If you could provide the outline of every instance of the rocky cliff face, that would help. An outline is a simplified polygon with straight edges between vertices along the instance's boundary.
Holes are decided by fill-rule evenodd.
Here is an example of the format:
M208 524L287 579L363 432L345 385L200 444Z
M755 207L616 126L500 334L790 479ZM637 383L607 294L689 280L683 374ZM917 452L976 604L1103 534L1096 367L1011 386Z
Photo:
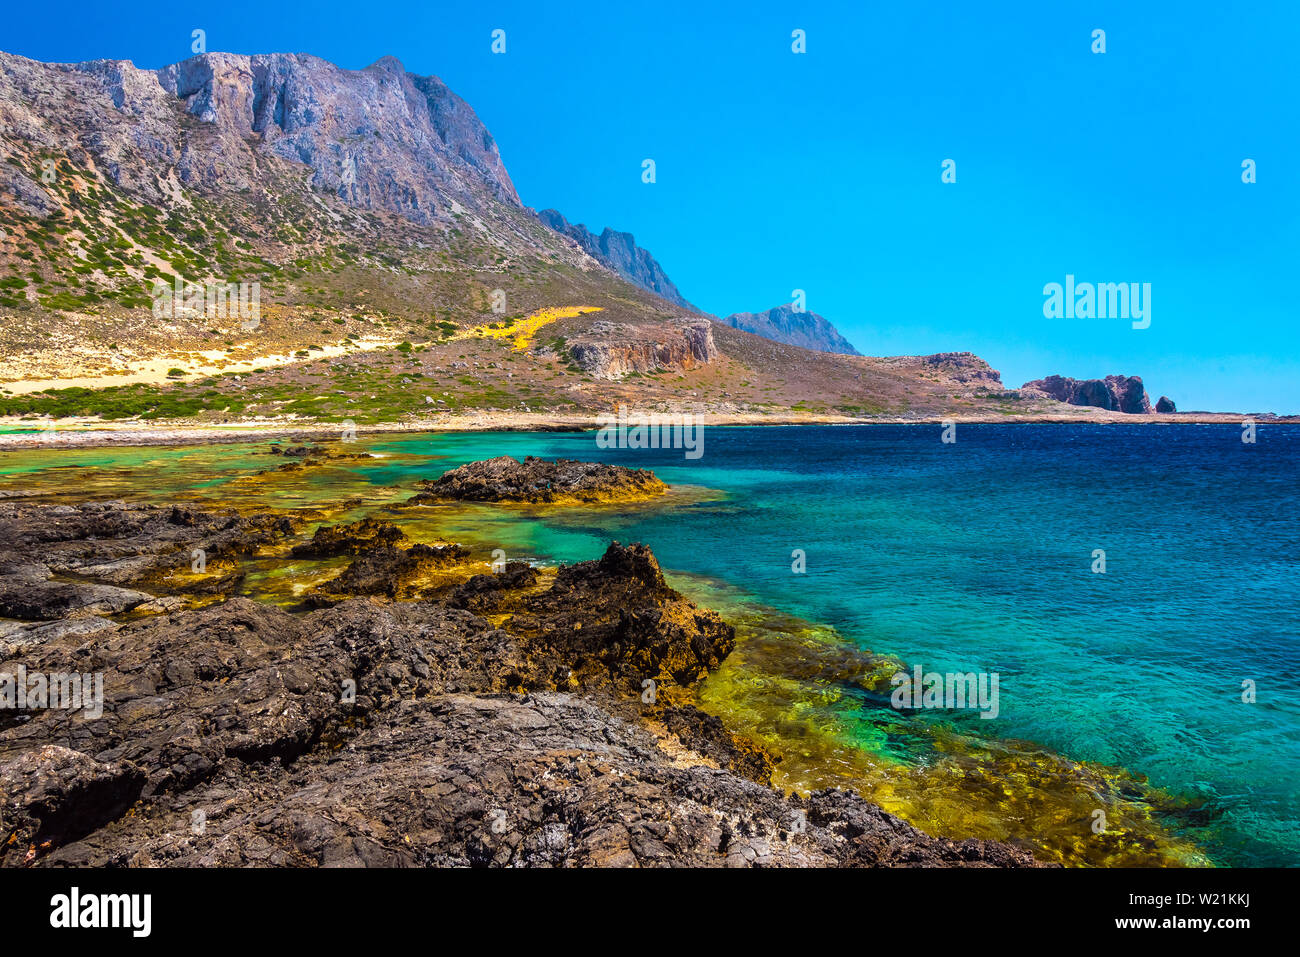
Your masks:
M308 167L311 187L331 192L352 206L397 213L419 224L448 219L462 209L479 210L489 198L517 207L520 203L493 139L471 108L436 78L408 74L397 60L388 56L363 70L353 72L306 54L241 55L209 52L156 71L140 70L127 61L102 60L70 65L44 63L0 53L0 106L5 126L26 141L89 159L115 183L155 203L165 203L182 183L187 188L226 193L259 188L266 177L264 157L270 155ZM22 169L5 170L8 185L31 212L47 213L43 187Z
M1140 377L1115 375L1100 379L1080 380L1054 375L1026 383L1021 387L1023 391L1038 393L1068 404L1093 407L1131 414L1150 414L1153 408Z
M579 367L598 379L615 379L631 373L643 373L667 369L688 370L713 361L718 357L710 320L705 319L681 318L658 324L630 325L600 321L594 322L588 331L568 342L569 353Z
M857 351L835 328L828 320L818 314L806 311L795 311L793 304L784 304L760 313L735 313L721 320L732 327L753 333L775 341L823 352L852 355L859 355Z
M682 295L652 255L637 245L631 233L615 231L607 227L598 237L583 224L570 224L565 217L553 208L538 212L538 218L552 230L570 238L583 250L619 275L643 289L654 293L674 304L687 309L695 309Z

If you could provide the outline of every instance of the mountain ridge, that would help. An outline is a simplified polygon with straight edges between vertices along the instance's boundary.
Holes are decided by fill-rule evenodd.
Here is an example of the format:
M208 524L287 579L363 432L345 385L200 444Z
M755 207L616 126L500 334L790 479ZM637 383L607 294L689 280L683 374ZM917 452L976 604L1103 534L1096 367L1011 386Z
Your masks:
M757 336L694 310L633 236L606 229L604 246L587 229L584 244L551 228L519 200L493 136L471 107L437 78L411 75L392 57L349 71L307 54L205 54L153 71L116 59L52 65L0 52L0 349L8 381L0 383L0 415L184 420L209 424L242 421L391 423L477 413L590 416L620 404L730 416L809 415L1023 414L1040 406L1006 389L983 361L964 354L880 359L815 351ZM159 287L258 284L261 315L252 325L208 309L161 314L151 306Z
M571 223L557 209L546 209L538 212L537 216L548 228L575 241L582 249L630 282L676 305L694 312L702 312L686 300L655 258L649 251L637 245L633 233L617 231L607 226L598 237L584 225Z
M794 304L786 303L759 313L734 313L720 320L730 326L788 344L801 346L815 351L848 355L860 355L857 349L824 317L812 312L795 308Z

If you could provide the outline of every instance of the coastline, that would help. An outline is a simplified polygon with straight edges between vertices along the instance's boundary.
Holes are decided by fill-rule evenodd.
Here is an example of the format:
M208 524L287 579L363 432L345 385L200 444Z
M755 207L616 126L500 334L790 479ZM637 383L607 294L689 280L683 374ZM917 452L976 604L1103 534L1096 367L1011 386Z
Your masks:
M14 836L0 851L0 866L223 866L328 864L606 866L1052 866L1013 842L933 837L851 792L831 788L801 796L771 787L772 756L692 704L692 690L735 646L735 629L668 586L649 548L612 543L601 557L548 571L513 562L498 577L461 547L410 544L393 526L374 518L305 535L315 522L291 513L241 515L196 504L136 505L118 503L4 505L13 544L35 563L15 585L38 593L0 654L47 672L93 638L101 654L100 717L123 743L108 754L93 728L43 709L20 731L0 726L0 777L16 819ZM352 563L336 580L349 586L286 610L237 594L240 559L268 554L340 558ZM130 575L114 586L93 576L69 585L45 575L56 568L90 570L121 551L132 552ZM82 782L92 776L112 798L87 828L62 825L96 800ZM399 571L400 590L377 591L351 572L377 564ZM194 546L224 558L193 575L180 571ZM217 840L195 841L187 828L169 826L179 812L186 821L198 814ZM72 619L63 614L68 598L101 607L99 617ZM238 652L211 665L213 633ZM584 823L620 814L629 822L612 829ZM397 787L366 788L378 769ZM346 826L334 816L341 801L349 808ZM171 663L165 673L150 665L162 655Z
M699 688L710 700L696 699L705 712L721 719L726 730L744 735L784 760L776 765L785 784L805 794L823 787L845 786L828 769L857 767L856 746L846 739L817 735L818 747L803 755L811 738L803 738L791 753L783 734L771 738L775 717L788 711L788 701L776 701L788 685L788 651L792 638L801 650L800 660L818 661L818 673L838 675L850 682L844 687L858 687L862 675L872 673L873 653L860 660L839 641L827 643L828 629L812 620L800 620L750 597L724 601L726 579L711 580L697 572L681 572L672 564L669 576L687 575L695 585L686 592L701 607L717 611L738 630L738 649ZM514 528L517 508L467 503L460 507L390 511L400 494L397 486L376 487L364 501L349 490L332 489L320 501L308 490L319 485L323 493L333 480L321 486L317 478L351 474L347 463L331 463L328 456L322 471L262 469L232 480L253 483L233 497L220 492L221 485L194 491L210 507L235 507L250 514L292 508L315 521L358 521L370 514L403 526L415 541L461 542L478 558L501 546L513 558L524 558L545 576L566 562L589 560L600 552L585 551L565 557L541 547L527 534L502 536L504 525L488 517L493 513ZM943 808L934 804L947 764L936 765L936 771L916 769L900 775L897 768L874 767L869 756L859 770L869 772L878 785L859 792L869 802L886 811L934 828L930 833L946 833L945 817L959 818L969 827L973 805L962 807L954 791ZM1018 755L998 744L999 761L1014 761L1006 774L1017 775L1032 767L1037 780L1048 774L1059 797L1078 785L1081 772L1104 793L1129 793L1134 785L1094 766L1085 771L1073 762L1055 760L1042 764L1029 753ZM284 575L304 586L318 587L322 582L316 568L289 568L276 558L267 562L255 561L247 567L252 593L282 588ZM97 488L92 475L84 477L75 488L60 487L52 501L69 503L101 498L135 500L114 490ZM1044 796L1016 791L1021 813L1057 815ZM131 459L113 481L115 485L141 482ZM773 694L773 701L756 710L751 696L756 683ZM579 518L588 508L560 509L531 506L536 511ZM285 504L265 509L254 504L257 498L275 498L287 493ZM243 453L214 445L206 455L231 457ZM383 458L392 462L417 457L387 449ZM1147 823L1137 818L1120 833L1128 833L1131 826L1145 833ZM995 831L962 831L969 836L1002 837ZM993 781L1003 780L1004 774L990 765L987 773ZM35 455L42 461L56 461L58 455ZM153 453L141 452L143 462L153 462ZM789 626L772 630L772 622L779 620ZM607 537L631 541L614 530ZM335 572L338 566L319 567L319 572ZM162 490L165 480L145 485ZM847 695L844 707L857 707ZM841 432L842 441L859 441ZM200 477L191 473L185 483ZM283 460L267 457L267 464ZM761 429L750 434L760 439ZM860 714L873 714L869 707Z
M324 440L340 437L342 423L275 421L252 421L215 425L178 421L151 423L133 421L120 424L93 419L51 420L50 427L27 431L2 431L30 428L33 421L0 416L0 451L115 446L173 446L223 444L281 439ZM1187 413L1134 415L1076 406L1078 414L1008 416L969 414L860 417L789 411L766 413L716 412L694 413L703 427L825 425L938 425L949 421L960 424L1071 425L1149 425L1198 424L1239 425L1248 419L1260 424L1300 424L1300 415L1278 415L1270 413ZM357 425L357 434L409 434L429 432L577 432L595 430L603 423L600 414L575 414L487 412L445 414L407 421Z
M1083 861L1062 861L1048 846L973 826L956 833L934 820L907 821L916 809L906 795L920 792L854 775L870 773L871 761L837 769L832 765L820 769L815 781L790 779L791 762L807 742L775 741L744 719L744 713L724 706L733 668L754 654L752 628L702 598L720 596L733 588L688 576L693 586L684 594L660 577L657 563L645 546L621 548L615 542L604 557L575 563L545 562L531 566L512 565L503 579L483 575L489 570L483 556L492 539L456 536L469 550L457 555L456 566L403 571L403 585L434 583L434 594L396 594L384 598L346 591L321 605L304 604L305 595L327 593L330 576L349 562L366 563L384 557L385 545L379 539L337 539L338 544L360 545L339 563L304 555L298 561L300 582L312 583L306 591L284 590L286 584L253 570L264 562L283 564L289 554L336 540L308 533L315 527L371 533L397 516L388 508L345 510L325 515L316 508L248 511L237 520L240 534L225 544L243 552L241 543L257 544L255 551L234 562L214 563L206 570L211 579L173 570L178 553L183 565L190 544L213 545L212 532L227 528L224 507L218 500L164 506L156 503L16 503L6 507L8 518L33 528L94 519L107 513L151 529L173 527L170 516L179 507L185 513L184 536L201 533L194 541L170 543L176 550L131 560L151 564L159 575L132 584L146 586L156 608L147 608L156 613L141 615L145 604L123 617L103 615L86 621L87 634L80 633L71 619L33 623L33 641L10 634L10 648L0 648L0 661L6 653L52 661L83 645L90 633L105 647L135 648L130 654L146 655L152 643L182 642L180 657L202 656L206 628L225 627L241 643L249 630L253 640L293 643L307 661L303 677L321 668L333 671L347 656L326 638L303 642L320 627L329 635L340 630L354 640L358 632L368 644L398 630L417 643L435 635L459 648L490 622L525 643L508 652L494 644L475 646L487 670L506 669L507 678L519 672L521 663L550 661L542 649L529 650L527 642L544 634L595 634L602 620L622 621L622 608L629 600L652 619L684 623L693 635L702 622L717 631L723 642L717 659L675 683L660 675L660 706L649 708L627 704L636 699L636 688L615 690L592 675L553 687L540 674L555 673L553 662L543 670L527 664L527 693L506 721L514 734L516 721L527 727L538 720L535 711L548 721L572 722L549 705L548 694L567 694L586 709L581 724L564 731L553 745L570 750L587 737L649 733L645 743L663 754L650 760L641 752L621 765L621 774L656 776L660 763L686 774L705 773L717 785L734 811L759 820L762 833L780 836L790 817L806 808L838 826L865 815L890 832L888 858L871 857L871 864L903 863L892 855L937 867L967 862L1000 866L1082 864ZM118 853L122 842L146 838L130 820L113 821L87 838L55 849L54 861L102 862L104 853ZM1132 779L1099 775L1100 770L1058 758L1042 763L1037 774L1073 789L1084 776L1103 792L1136 783ZM1199 866L1198 852L1132 818L1144 842L1155 842L1151 860ZM418 736L415 741L394 738L383 724L385 768L397 776L410 750L433 746ZM790 856L775 855L773 863L833 866L857 863L847 852L857 841L833 854L803 856L796 844ZM500 697L502 691L522 692L525 689L494 680L454 700L464 711L483 711L484 695ZM406 714L424 713L420 694L401 693L399 702L391 702L375 710L382 723L392 707ZM184 786L176 800L207 807L213 799L205 782ZM149 849L153 865L190 848L155 838ZM443 609L462 608L483 620L469 633L453 624ZM540 605L532 603L537 595L566 594L570 586L581 589L571 607L554 606L549 598ZM75 547L92 549L128 547L133 537L86 540ZM79 587L96 589L100 600L130 594L93 579ZM130 746L139 750L155 732L147 725L130 727ZM829 658L821 663L846 675L855 674L864 663ZM324 737L350 737L353 733L334 728L327 711L309 719L329 729ZM75 763L63 764L64 756L46 770L59 778L77 772ZM249 571L250 590L231 591L240 566ZM576 649L559 655L559 663L575 668L585 659ZM148 802L145 821L166 816L168 809ZM114 632L133 635L128 645L102 644ZM313 768L321 756L310 750L298 759L300 767ZM448 761L466 745L439 740ZM812 651L806 630L811 623L795 628L799 646ZM0 739L0 763L26 753L12 750ZM486 779L494 776L496 764L487 760L474 776ZM178 689L178 707L196 708L187 698L195 689ZM444 709L451 700L435 693L430 705ZM1036 749L1026 755L1036 767L1047 753ZM165 772L150 766L145 756L134 760L156 776ZM294 695L286 695L292 710L309 706ZM843 743L826 739L827 756L843 748ZM474 679L458 673L440 678L457 683ZM655 641L676 633L656 625ZM225 772L237 776L250 773L237 763ZM271 732L253 725L245 733L260 736ZM750 610L765 617L776 612L753 605ZM291 787L275 800L290 800L297 792ZM569 576L571 584L556 589L556 578ZM976 800L974 795L953 794L952 801ZM654 578L660 582L647 592L643 583ZM234 697L227 704L239 710L244 702ZM127 771L114 767L104 773L124 775ZM503 793L497 799L516 813ZM431 733L440 736L447 732L436 724ZM452 541L437 533L426 540ZM76 501L65 493L54 502ZM530 615L541 615L537 625L529 622ZM442 523L430 516L430 528ZM118 687L113 697L129 693ZM213 700L227 702L224 692ZM677 785L668 793L676 800ZM241 856L227 862L248 862ZM1119 821L1120 807L1111 808ZM780 844L790 844L791 838L782 838Z

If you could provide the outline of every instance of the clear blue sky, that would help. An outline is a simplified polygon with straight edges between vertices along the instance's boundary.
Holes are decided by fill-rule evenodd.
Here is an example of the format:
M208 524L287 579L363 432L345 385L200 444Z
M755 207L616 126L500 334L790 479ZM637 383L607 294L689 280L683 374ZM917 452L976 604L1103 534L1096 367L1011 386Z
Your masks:
M310 52L354 69L392 53L412 72L437 74L471 103L493 133L525 204L559 209L573 221L628 230L657 257L688 299L716 314L769 308L806 289L808 308L829 317L864 353L887 354L971 350L987 358L1013 387L1040 375L1142 374L1153 397L1168 393L1182 409L1300 411L1300 184L1299 4L1286 0L1245 4L1098 2L910 2L898 4L692 3L298 3L178 5L168 3L16 5L5 16L0 49L48 61L121 58L152 68L189 56L191 29L206 29L209 50ZM1083 281L1152 283L1152 327L1134 331L1125 320L1045 320L1042 287L1069 274ZM507 54L489 52L494 28L507 30ZM794 28L807 31L807 54L789 51ZM1258 183L1241 183L1241 161L1257 161ZM940 163L957 162L957 184L940 183ZM645 157L657 161L657 183L640 182ZM1089 51L1095 28L1106 30L1107 53Z

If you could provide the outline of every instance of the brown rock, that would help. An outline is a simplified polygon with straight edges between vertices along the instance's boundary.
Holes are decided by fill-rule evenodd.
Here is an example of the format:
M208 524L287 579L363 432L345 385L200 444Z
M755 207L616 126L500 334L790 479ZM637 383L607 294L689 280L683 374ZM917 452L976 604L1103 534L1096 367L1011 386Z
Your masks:
M648 470L562 459L551 462L529 455L522 462L509 456L499 456L491 459L469 463L447 472L435 481L420 482L421 491L408 500L408 504L425 504L453 501L524 503L545 503L622 501L653 497L666 491L667 486Z

